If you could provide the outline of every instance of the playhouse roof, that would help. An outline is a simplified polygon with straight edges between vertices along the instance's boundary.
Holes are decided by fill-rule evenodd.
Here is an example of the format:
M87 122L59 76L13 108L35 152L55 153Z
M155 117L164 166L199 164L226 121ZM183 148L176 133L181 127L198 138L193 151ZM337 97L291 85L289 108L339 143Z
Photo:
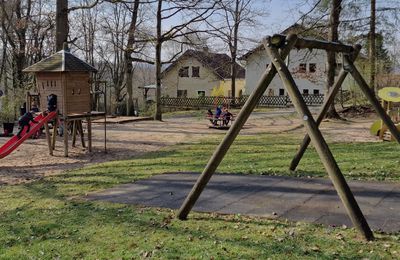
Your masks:
M97 72L97 69L83 61L69 52L70 51L62 50L28 67L23 70L25 72L68 72L66 71L75 72Z

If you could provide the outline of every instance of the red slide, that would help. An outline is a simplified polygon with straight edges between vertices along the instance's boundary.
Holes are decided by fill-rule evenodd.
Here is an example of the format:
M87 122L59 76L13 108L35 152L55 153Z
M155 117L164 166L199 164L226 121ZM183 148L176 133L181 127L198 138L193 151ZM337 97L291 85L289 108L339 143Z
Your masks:
M21 136L19 139L16 135L14 136L2 146L0 148L0 159L5 157L8 155L27 139L38 131L41 127L42 126L57 115L57 111L53 111L44 116L41 114L34 118L34 120L39 123L36 123L30 122L30 130L27 134L25 131L22 131Z

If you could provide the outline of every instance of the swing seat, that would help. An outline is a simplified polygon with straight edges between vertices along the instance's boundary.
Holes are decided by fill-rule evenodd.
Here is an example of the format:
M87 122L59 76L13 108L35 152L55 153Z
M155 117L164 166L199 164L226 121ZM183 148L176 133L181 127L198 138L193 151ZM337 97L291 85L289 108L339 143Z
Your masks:
M222 116L215 118L215 117L211 115L207 115L206 118L210 123L208 126L209 126L209 128L217 129L221 130L225 130L229 129L231 124L234 119L235 116L233 114L231 117L227 123L226 124L226 119Z

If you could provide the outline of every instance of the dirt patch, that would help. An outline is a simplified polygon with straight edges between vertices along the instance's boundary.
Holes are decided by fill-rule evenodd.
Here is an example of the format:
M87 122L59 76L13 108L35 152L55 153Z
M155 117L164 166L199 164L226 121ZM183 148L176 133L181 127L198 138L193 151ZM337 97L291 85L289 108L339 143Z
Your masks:
M49 156L47 144L44 136L40 139L30 139L24 142L18 149L8 156L0 160L0 184L16 184L36 180L51 175L97 163L123 159L134 158L141 154L158 150L164 147L180 143L198 142L202 138L213 135L223 137L226 131L211 129L207 127L207 120L195 117L171 117L162 122L156 121L145 121L122 124L107 125L107 153L104 152L104 126L100 124L93 124L93 152L89 153L78 141L77 146L69 148L69 157L63 157L62 138L58 139L54 156ZM254 112L242 130L240 135L253 135L265 132L275 133L290 131L303 135L305 131L304 127L301 127L302 121L293 113L293 109L287 109L268 112ZM376 141L377 139L369 134L368 130L373 118L354 118L347 122L338 121L324 122L321 126L321 130L328 140L357 142ZM8 138L0 138L0 145L6 142Z
M359 105L357 106L352 106L345 108L338 112L342 117L346 118L350 118L369 117L375 117L375 112L371 105Z

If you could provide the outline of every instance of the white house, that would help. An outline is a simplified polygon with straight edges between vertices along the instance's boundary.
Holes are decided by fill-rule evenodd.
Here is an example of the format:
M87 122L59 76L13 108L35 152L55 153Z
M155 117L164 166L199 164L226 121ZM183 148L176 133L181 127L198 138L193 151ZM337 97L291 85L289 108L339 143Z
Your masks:
M196 98L200 96L211 96L213 89L219 88L228 89L231 75L230 58L228 55L219 53L213 53L206 51L188 50L163 71L162 80L162 95L172 97L185 97ZM236 96L240 96L242 94L243 82L245 75L245 70L238 64L236 64L236 68L237 72L236 76L237 80L236 92ZM231 96L230 92L226 90L226 95Z
M289 69L299 89L302 94L324 94L325 90L325 78L327 56L325 51L321 50L313 50L301 49L303 50L292 49L287 60ZM245 61L246 66L245 89L247 94L251 94L256 87L258 82L266 68L271 62L262 44L259 45L259 46L242 56L241 59ZM264 95L276 96L281 95L287 95L285 88L278 75L277 74ZM283 34L294 33L302 34L306 29L300 25L296 24L282 32ZM307 36L313 37L308 30Z
M324 94L325 85L326 57L326 51L314 50L311 52L308 50L294 50L291 51L288 59L289 65L288 67L299 89L302 94ZM260 46L246 54L241 58L246 61L246 71L245 84L246 94L251 94L256 87L258 82L266 68L271 62L263 47ZM265 95L275 96L287 94L281 81L277 74L266 91Z

